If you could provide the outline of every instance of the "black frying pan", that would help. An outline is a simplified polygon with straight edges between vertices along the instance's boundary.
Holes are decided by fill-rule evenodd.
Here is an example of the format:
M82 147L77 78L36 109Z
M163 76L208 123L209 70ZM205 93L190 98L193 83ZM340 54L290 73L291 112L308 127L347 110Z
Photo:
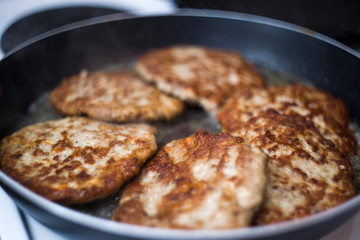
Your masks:
M82 22L47 33L20 46L8 53L0 63L0 134L1 138L14 132L27 114L31 105L39 96L55 87L62 78L77 73L83 69L96 70L112 64L125 64L131 61L144 51L173 44L192 44L231 49L241 52L247 59L257 65L274 71L292 75L300 79L305 79L320 88L330 92L334 95L343 99L349 109L352 121L360 123L360 56L355 52L326 37L303 28L277 21L251 15L223 12L186 10L170 16L134 17L125 17L121 14L107 16ZM280 224L245 229L201 231L183 231L142 227L116 223L90 216L50 202L29 191L10 179L0 171L0 184L22 209L44 224L73 238L100 239L136 238L169 239L300 239L318 238L331 231L360 210L360 196L338 207L299 221L292 221Z

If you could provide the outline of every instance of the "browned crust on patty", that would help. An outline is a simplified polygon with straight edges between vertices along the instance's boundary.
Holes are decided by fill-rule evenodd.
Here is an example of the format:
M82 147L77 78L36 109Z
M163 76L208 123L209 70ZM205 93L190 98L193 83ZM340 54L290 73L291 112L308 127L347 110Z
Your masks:
M57 112L66 116L76 116L85 115L95 119L113 122L125 122L149 120L159 120L163 119L168 120L180 114L184 108L184 104L178 100L162 93L152 86L148 85L132 72L126 70L117 72L105 72L107 71L89 73L84 71L77 75L64 79L60 85L51 92L50 96L50 100Z
M253 118L240 128L232 131L233 135L245 138L250 144L260 148L269 156L266 169L268 181L265 192L265 197L263 205L256 219L257 224L270 224L304 217L336 206L348 200L356 195L354 175L350 163L334 146L331 141L324 138L311 122L297 114L284 115L273 110L269 110Z
M244 143L242 139L233 137L225 133L219 133L214 136L203 130L199 130L192 136L171 142L161 149L157 153L141 170L137 177L125 187L124 193L120 200L118 209L114 213L112 219L121 222L157 227L191 229L234 228L249 226L254 214L262 200L263 192L266 180L264 171L266 156L259 150Z
M199 104L209 112L215 112L224 103L227 98L235 92L241 89L255 87L264 88L264 81L253 66L247 62L240 54L233 51L228 50L187 45L178 45L150 51L140 56L136 64L136 68L140 75L146 80L150 82L154 82L160 90L186 101Z
M349 128L349 119L346 107L340 99L335 98L329 94L313 87L300 84L293 84L295 85L276 86L265 89L253 89L241 91L235 96L229 99L222 109L218 113L217 117L224 131L231 131L246 123L252 118L257 116L270 109L272 109L284 114L289 114L296 113L305 117L315 125L324 137L332 141L340 152L348 157L356 154L357 146L355 135Z
M95 199L102 198L118 190L127 180L136 175L141 165L156 151L155 128L145 124L114 125L83 118L66 118L64 119L35 124L24 128L5 138L1 141L0 152L0 166L2 171L31 190L53 201L66 204L84 203Z

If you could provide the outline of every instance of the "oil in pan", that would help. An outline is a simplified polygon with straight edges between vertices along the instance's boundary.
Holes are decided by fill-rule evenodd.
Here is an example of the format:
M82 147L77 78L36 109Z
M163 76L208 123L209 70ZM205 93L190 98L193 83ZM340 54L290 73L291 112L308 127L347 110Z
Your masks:
M216 120L215 116L210 115L200 108L195 106L187 106L184 112L176 118L168 122L164 121L151 122L149 123L158 128L157 139L157 143L159 148L163 146L167 143L173 140L186 137L201 129L205 129L213 133L221 131L221 127ZM50 92L46 92L41 96L31 105L28 115L20 125L19 128L32 124L61 118L61 117L53 108L49 100L49 96ZM113 212L118 206L119 199L121 195L121 188L119 191L104 199L84 204L69 207L74 210L102 218L110 219ZM271 70L258 66L259 71L265 79L268 86L273 85L280 85L296 83L300 82L306 84L310 84L307 80L295 78L296 77L286 74L274 72ZM355 173L358 192L360 189L360 156L356 155L350 159ZM355 132L358 143L358 154L360 151L360 128L356 123L351 123L351 127ZM103 68L107 70L115 69L116 66L110 66Z

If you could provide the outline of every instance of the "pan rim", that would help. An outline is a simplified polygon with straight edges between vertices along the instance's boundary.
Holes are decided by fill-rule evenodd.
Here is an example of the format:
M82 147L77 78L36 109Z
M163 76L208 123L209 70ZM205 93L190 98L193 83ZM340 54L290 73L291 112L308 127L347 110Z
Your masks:
M220 239L249 238L268 237L275 236L303 229L309 226L319 224L326 220L333 219L343 213L355 209L354 214L360 209L360 195L338 206L323 212L308 217L304 219L291 221L277 224L239 229L213 230L179 230L147 227L115 222L81 213L50 201L32 192L13 180L0 170L0 185L5 185L31 202L40 208L58 217L77 224L111 234L120 235L131 237L147 237L159 239L175 238L198 239ZM360 54L354 50L324 35L299 26L281 21L249 14L229 12L213 10L198 10L186 9L173 14L155 15L144 16L140 17L136 16L130 16L125 13L119 13L85 20L67 25L42 34L27 41L12 50L8 52L0 62L21 49L36 42L48 37L83 27L109 22L137 18L182 16L201 17L217 18L238 20L263 24L277 27L307 35L326 42L339 48L360 59Z
M217 18L256 23L264 25L271 26L306 35L325 42L338 48L339 48L360 59L360 53L336 40L325 35L307 28L294 24L280 20L270 18L252 14L228 11L216 10L212 10L206 9L204 10L190 9L182 9L170 14L164 13L160 14L150 14L142 16L137 16L135 11L132 14L125 12L116 13L92 18L75 22L47 31L24 42L15 47L6 53L1 61L25 47L41 40L61 33L89 26L105 23L118 21L122 20L161 17L198 17Z
M67 207L53 202L33 192L12 179L0 170L0 185L6 185L13 191L43 210L59 218L67 221L73 223L102 232L122 236L133 237L137 238L146 236L150 239L166 239L170 238L195 239L242 239L251 238L270 237L304 229L310 226L317 225L334 218L345 212L355 209L359 210L360 206L360 195L359 195L331 209L318 213L312 215L302 219L298 219L281 223L250 227L246 228L230 229L211 229L191 230L173 229L150 227L117 222L79 212ZM354 216L358 211L353 211Z

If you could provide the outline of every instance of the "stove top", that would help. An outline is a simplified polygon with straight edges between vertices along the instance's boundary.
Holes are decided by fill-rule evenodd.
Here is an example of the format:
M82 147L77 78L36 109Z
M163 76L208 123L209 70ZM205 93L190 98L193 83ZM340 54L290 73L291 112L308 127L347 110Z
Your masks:
M52 29L82 20L103 15L120 12L126 12L134 15L167 14L172 13L178 7L172 0L104 0L100 1L96 0L38 0L34 1L30 0L0 0L0 59L3 57L4 53L12 49L18 45L33 37Z

